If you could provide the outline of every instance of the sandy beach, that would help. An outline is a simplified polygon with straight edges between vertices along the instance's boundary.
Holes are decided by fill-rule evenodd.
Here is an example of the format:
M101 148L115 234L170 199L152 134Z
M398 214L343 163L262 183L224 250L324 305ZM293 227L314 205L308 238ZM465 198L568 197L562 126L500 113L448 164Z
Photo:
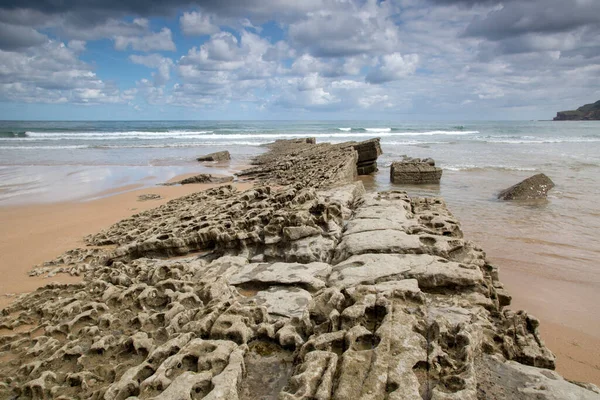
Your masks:
M129 216L161 205L172 199L217 186L213 184L190 184L192 185L160 186L142 189L135 189L136 185L116 188L95 194L96 200L71 202L62 202L46 204L32 204L20 206L0 206L0 273L3 277L0 283L0 308L6 306L16 294L29 292L51 282L69 283L78 282L81 278L60 274L51 278L29 277L28 273L33 266L53 259L67 250L84 246L83 237L89 234L95 233ZM151 193L160 195L161 199L142 201L138 201L138 196ZM183 174L170 180L175 181L183 179L195 174ZM244 188L250 187L248 183L234 183L235 187Z

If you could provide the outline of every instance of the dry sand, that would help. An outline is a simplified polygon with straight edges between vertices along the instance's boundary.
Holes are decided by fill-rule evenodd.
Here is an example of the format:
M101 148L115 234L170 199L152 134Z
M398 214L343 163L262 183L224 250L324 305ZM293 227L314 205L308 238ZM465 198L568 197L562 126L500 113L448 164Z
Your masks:
M136 185L118 188L97 194L96 197L105 196L92 201L0 207L0 308L9 304L15 294L30 292L43 285L52 282L77 282L81 278L59 275L50 279L38 277L27 277L32 266L52 259L67 250L85 245L82 239L85 235L97 232L124 218L141 211L156 207L172 199L215 186L211 184L194 184L182 186L160 186L134 190ZM586 313L575 313L569 307L569 298L592 295L587 288L578 283L548 279L543 276L529 274L523 271L522 265L514 265L506 255L487 253L493 263L501 268L501 279L513 296L512 309L526 309L541 320L542 337L551 350L557 355L557 370L566 378L600 385L600 319L595 315L588 319L577 317ZM138 195L150 193L160 194L163 198L156 200L138 201ZM565 301L560 303L565 306L558 309L548 300L549 296L561 296ZM589 310L593 313L600 312L596 303L591 301ZM251 183L235 183L241 189L249 188ZM196 174L185 174L172 180L180 180ZM478 243L486 249L486 241ZM531 282L536 282L533 291Z
M41 286L53 282L69 283L78 282L81 278L60 274L51 278L29 277L28 273L33 266L53 259L69 249L84 246L83 237L89 234L95 233L133 214L156 207L172 199L216 186L212 184L192 184L180 186L163 186L134 190L129 186L98 194L96 196L107 196L92 201L0 207L0 283L0 308L8 305L15 294L30 292ZM157 200L139 201L137 196L150 193L159 194L162 198ZM233 183L241 190L251 187L251 183ZM185 174L172 180L180 180L194 174ZM110 195L115 192L120 194Z

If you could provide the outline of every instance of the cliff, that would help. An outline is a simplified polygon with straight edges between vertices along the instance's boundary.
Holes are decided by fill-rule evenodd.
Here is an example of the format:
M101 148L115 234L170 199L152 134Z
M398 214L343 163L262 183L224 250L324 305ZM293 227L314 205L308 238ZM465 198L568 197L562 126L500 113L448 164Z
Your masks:
M591 104L587 104L581 107L576 110L562 111L557 113L557 115L554 119L555 121L574 120L600 120L600 100L596 102Z

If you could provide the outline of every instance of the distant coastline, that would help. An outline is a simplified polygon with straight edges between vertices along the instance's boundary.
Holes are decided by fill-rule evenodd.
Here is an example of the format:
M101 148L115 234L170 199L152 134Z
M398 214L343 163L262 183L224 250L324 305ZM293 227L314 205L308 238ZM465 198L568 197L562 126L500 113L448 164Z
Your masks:
M570 121L593 120L600 120L600 100L594 103L584 105L575 110L570 110L557 112L557 116L552 120L557 121Z

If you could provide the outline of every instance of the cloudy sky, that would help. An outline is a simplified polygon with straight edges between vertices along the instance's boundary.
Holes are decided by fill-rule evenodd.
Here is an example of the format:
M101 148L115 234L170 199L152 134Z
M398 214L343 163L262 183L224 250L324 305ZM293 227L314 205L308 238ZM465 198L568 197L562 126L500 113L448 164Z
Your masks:
M596 0L336 0L170 0L2 0L0 7L0 119L392 119L396 120L467 119L549 119L559 110L572 108L600 99L600 1Z

